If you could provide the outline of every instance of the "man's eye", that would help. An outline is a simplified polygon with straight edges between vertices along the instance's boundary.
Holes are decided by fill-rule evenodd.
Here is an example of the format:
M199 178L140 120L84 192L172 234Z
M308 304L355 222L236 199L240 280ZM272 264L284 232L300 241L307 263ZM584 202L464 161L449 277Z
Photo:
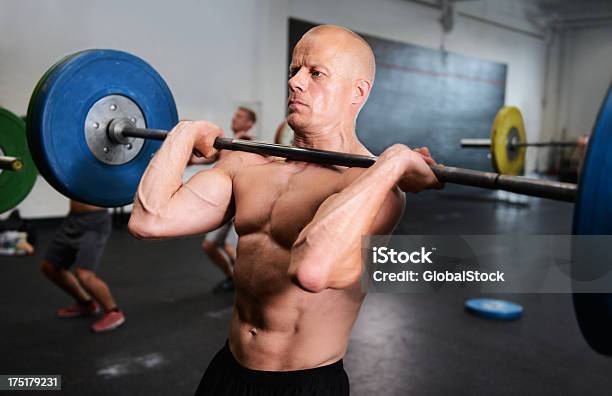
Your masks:
M314 71L310 74L314 77L320 77L322 75L321 72L317 71Z

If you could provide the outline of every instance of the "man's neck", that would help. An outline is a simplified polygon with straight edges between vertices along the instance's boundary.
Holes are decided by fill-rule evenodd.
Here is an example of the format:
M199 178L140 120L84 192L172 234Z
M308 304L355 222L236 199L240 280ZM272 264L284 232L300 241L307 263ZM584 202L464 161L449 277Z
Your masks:
M352 153L360 153L366 150L357 138L354 125L344 127L336 125L328 128L323 128L316 130L298 130L294 131L294 146L306 148L312 148L324 150Z

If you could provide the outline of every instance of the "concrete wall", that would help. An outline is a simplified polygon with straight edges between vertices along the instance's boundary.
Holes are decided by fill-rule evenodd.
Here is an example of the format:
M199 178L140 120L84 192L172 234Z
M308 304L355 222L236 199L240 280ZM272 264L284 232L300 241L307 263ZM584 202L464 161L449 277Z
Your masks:
M141 0L126 2L114 0L84 2L77 0L4 0L0 17L0 105L20 114L25 114L30 93L38 79L52 63L67 53L86 48L117 48L131 52L147 60L164 76L173 91L182 118L206 118L226 128L236 104L249 103L261 110L257 132L262 138L271 139L276 126L283 116L286 91L287 19L292 17L323 23L337 23L367 34L451 51L509 64L505 103L520 106L523 110L529 137L535 137L542 123L543 84L545 72L546 39L526 21L523 4L499 0L460 2L456 7L454 28L450 34L443 34L439 21L440 11L434 8L403 0L230 0L221 2L210 0L186 0L174 2L153 2ZM57 216L66 212L67 203L41 179L32 193L20 206L24 215L34 217ZM588 46L589 37L585 37L575 44ZM533 169L534 159L529 155L529 167Z

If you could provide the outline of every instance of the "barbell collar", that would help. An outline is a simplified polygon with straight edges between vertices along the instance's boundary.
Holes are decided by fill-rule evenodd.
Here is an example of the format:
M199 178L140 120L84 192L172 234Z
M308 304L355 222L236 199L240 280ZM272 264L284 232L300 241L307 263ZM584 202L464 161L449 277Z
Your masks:
M0 169L4 170L13 171L19 171L23 169L23 165L22 161L18 158L10 156L0 156Z
M140 128L136 127L130 122L124 123L124 122L115 124L115 119L109 125L109 135L110 133L110 127L114 126L113 134L118 134L123 137L127 137L142 138L156 140L164 140L168 134L168 131L164 130L147 128Z
M125 129L135 125L128 119L120 118L122 119L114 119L109 122L107 129L107 133L108 137L113 143L126 145L130 143L130 136L124 133Z

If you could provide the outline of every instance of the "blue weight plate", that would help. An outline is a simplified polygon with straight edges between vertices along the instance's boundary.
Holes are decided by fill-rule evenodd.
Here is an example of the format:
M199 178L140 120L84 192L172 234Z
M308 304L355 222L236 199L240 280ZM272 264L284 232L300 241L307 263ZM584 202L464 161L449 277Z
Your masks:
M76 54L77 53L66 56L49 68L40 79L34 89L29 102L27 114L25 119L26 123L27 138L29 150L39 172L53 187L59 190L60 186L54 179L50 171L47 167L48 164L43 160L39 142L34 133L30 133L32 130L32 124L33 114L38 105L38 94L43 86L45 85L48 78L55 70L58 66Z
M612 235L612 84L611 84L599 112L594 128L590 137L579 184L577 201L574 210L573 233L577 235ZM612 295L601 293L574 293L573 298L575 310L580 329L588 344L596 351L602 354L612 356ZM611 265L610 261L585 264L584 257L574 257L572 269L572 278L578 280L595 276L602 276L610 270Z
M86 116L94 103L109 95L120 95L128 98L138 106L143 115L146 127L170 130L178 121L176 106L170 90L160 75L142 59L124 52L113 50L88 50L74 54L54 66L35 93L28 112L28 138L30 145L36 146L33 155L38 166L45 169L42 173L53 186L65 195L76 200L100 206L113 207L125 205L132 202L138 183L151 157L162 143L148 139L136 157L121 165L111 165L98 160L91 152L86 141L84 128Z
M478 316L490 319L503 320L514 320L520 318L523 312L523 306L510 302L502 300L483 298L478 299L470 299L465 304L465 309L469 312Z

